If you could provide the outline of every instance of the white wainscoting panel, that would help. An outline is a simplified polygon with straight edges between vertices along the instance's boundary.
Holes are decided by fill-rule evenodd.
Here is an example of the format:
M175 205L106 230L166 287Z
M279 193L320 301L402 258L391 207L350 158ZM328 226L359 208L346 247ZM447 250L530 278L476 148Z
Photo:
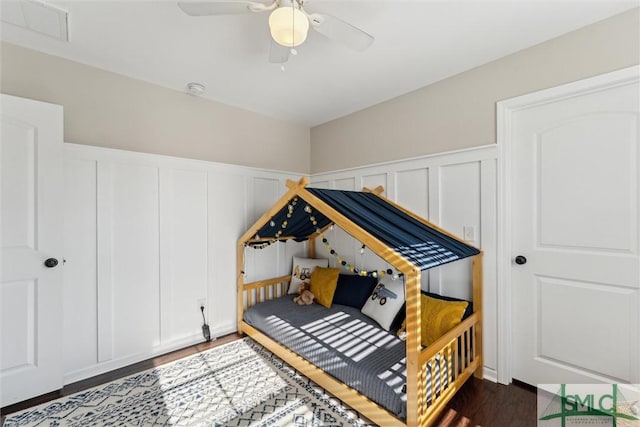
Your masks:
M99 346L105 346L112 359L119 359L134 356L160 344L159 269L159 168L133 163L113 162L111 180L103 184L111 187L112 200L108 201L101 199L97 210L104 215L104 222L99 224L99 228L109 222L110 228L110 263L98 264L111 271L111 283L99 282L98 287L106 286L101 295L111 299L111 310L100 319L110 324L111 336L103 340L99 340ZM101 329L102 324L98 323L98 331L102 339ZM98 259L101 255L99 242Z
M483 355L485 363L485 377L497 383L498 361L498 318L497 275L498 268L497 259L497 178L498 174L497 167L497 158L485 158L481 163L481 193L480 198L481 202L480 227L481 239L480 246L483 250L483 280L485 288L483 299L483 330L484 338Z
M250 204L250 211L249 226L261 217L273 205L274 201L278 199L283 192L284 182L276 178L262 178L258 177L249 181L249 186L248 193L252 196L249 200Z
M66 257L64 295L65 384L128 365L147 358L202 341L200 303L204 304L206 317L214 336L236 331L236 245L238 237L286 191L285 180L300 178L291 174L206 162L71 144L65 144L66 187L65 208ZM280 244L267 248L267 257L254 257L256 250L248 249L247 277L274 276L291 270L283 263L295 253L302 253L304 247Z
M378 186L382 186L385 190L382 194L386 196L387 194L387 188L389 187L388 182L389 176L385 173L378 173L380 174L363 175L361 179L362 183L358 189L359 190L363 188L367 188L373 190Z
M264 214L283 193L286 188L284 182L277 178L263 178L259 177L247 181L247 189L250 217L247 226L250 226ZM259 249L245 248L245 271L246 275L245 282L249 282L262 279L277 277L281 270L279 265L281 260L283 244L279 243L265 247L264 249Z
M411 211L424 218L429 218L429 181L427 168L414 169L396 172L396 186L395 191L397 203L405 207Z
M480 195L481 177L480 172L481 164L479 160L471 162L439 166L439 211L437 216L439 225L450 232L463 238L465 229L471 229L474 236L470 239L465 239L470 245L479 246L480 238L480 218L481 204ZM471 260L464 260L459 262L444 265L433 270L431 277L431 291L441 294L446 294L457 298L472 299L471 287L467 286L471 272Z
M208 224L208 263L209 267L207 292L209 309L207 313L207 317L213 334L218 335L236 330L236 246L238 238L248 227L248 217L242 213L246 212L247 197L245 180L251 180L239 173L234 175L224 171L208 171L209 188L208 209L209 213Z
M332 188L336 189L341 190L351 191L356 189L355 180L356 179L352 177L347 177L349 178L335 179L334 184L333 188L328 186L324 188ZM328 184L328 180L327 183Z
M65 169L64 256L66 260L64 264L63 307L64 355L64 373L94 365L98 359L97 300L97 265L96 261L97 239L97 164L96 160L71 158L64 158Z
M497 369L496 258L496 237L497 151L494 144L484 147L357 168L313 175L311 181L314 187L356 190L366 187L372 189L381 184L386 189L383 195L462 238L467 231L469 243L484 250L483 281L484 361L487 377L495 382ZM450 296L471 299L471 274L470 261L462 261L440 267L422 274L422 289ZM344 259L358 267L370 269L385 269L389 267L380 259L366 250L364 254L360 255L360 244L341 230L335 229L326 233L331 245ZM318 255L332 257L324 249L319 251ZM334 258L330 265L337 264ZM321 248L322 242L316 244Z
M168 169L162 168L160 172L160 281L161 343L197 337L201 330L199 325L202 320L200 304L204 305L206 315L210 308L207 304L208 262L208 180L206 170Z

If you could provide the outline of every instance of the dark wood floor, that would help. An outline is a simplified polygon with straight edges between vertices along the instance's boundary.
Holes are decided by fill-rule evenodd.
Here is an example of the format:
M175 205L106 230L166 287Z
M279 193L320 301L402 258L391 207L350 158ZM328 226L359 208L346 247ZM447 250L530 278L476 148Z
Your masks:
M530 427L536 425L536 389L526 385L512 384L507 386L470 378L454 397L433 425L433 427ZM94 377L64 386L61 390L5 407L0 410L0 424L4 423L5 417L9 414L87 389L108 382L224 344L240 338L237 334L230 334L211 342L199 344Z
M535 427L537 423L536 414L537 396L535 388L524 384L511 384L507 386L484 380L478 380L471 377L449 403L433 426L442 427Z

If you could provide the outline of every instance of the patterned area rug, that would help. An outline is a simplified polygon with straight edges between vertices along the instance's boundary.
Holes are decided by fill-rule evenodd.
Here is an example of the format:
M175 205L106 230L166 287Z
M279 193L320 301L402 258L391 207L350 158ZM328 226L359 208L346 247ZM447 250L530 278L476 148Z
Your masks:
M370 426L357 414L267 350L248 337L189 357L11 415L5 421L4 426L237 426Z

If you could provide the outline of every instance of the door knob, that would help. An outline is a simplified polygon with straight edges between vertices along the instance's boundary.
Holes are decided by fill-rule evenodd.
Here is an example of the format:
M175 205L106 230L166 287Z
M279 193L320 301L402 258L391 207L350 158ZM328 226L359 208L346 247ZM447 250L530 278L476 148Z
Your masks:
M527 260L525 256L519 255L515 257L515 263L519 265L523 265L526 264Z
M54 258L49 258L45 260L44 265L49 268L52 268L57 266L58 264L58 260Z

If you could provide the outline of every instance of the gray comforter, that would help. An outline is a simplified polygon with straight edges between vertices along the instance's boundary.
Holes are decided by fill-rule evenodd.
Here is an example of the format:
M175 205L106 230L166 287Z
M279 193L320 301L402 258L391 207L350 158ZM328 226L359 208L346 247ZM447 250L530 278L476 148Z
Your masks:
M405 342L400 340L393 334L381 329L376 322L361 313L359 309L335 304L329 309L317 304L301 306L292 302L293 294L261 303L244 312L245 321L347 385L365 395L402 419L406 419L406 373Z

